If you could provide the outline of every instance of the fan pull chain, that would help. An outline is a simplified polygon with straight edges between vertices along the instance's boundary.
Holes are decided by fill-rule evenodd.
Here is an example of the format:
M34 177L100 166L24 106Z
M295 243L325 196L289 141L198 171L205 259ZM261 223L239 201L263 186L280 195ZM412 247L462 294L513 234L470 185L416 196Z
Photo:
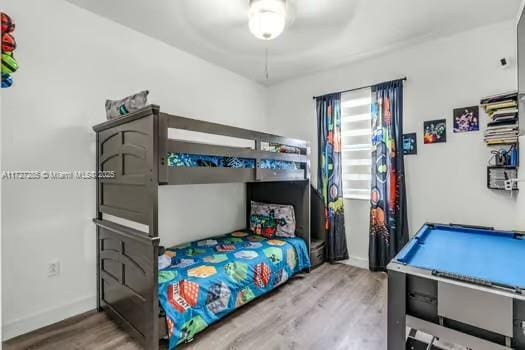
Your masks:
M268 48L265 48L265 77L267 82L269 80L269 76L268 61Z

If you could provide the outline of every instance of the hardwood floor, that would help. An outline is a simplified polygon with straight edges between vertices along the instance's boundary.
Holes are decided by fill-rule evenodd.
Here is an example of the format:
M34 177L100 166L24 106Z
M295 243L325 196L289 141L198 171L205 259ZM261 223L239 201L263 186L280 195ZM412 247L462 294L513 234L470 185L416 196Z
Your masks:
M196 336L194 341L178 348L182 350L259 349L307 349L340 350L352 349L367 350L386 350L386 276L342 264L331 265L326 264L308 274L291 280L277 290L262 298L249 304ZM33 349L46 350L92 349L103 350L107 349L130 350L141 348L127 333L121 330L103 313L91 312L59 323L3 343L5 350ZM161 342L161 349L166 349L166 344Z

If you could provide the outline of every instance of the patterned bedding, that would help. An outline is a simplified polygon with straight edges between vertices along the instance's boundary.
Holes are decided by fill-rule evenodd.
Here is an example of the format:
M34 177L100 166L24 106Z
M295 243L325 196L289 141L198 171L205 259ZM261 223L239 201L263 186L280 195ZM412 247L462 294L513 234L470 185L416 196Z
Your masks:
M178 344L192 340L195 335L210 325L243 305L283 283L291 276L311 266L305 242L300 238L286 238L268 239L242 230L225 235L195 242L167 249L165 254L171 259L171 266L159 271L159 300L166 314L169 337L169 349L174 349Z
M254 159L216 156L179 153L168 153L168 165L171 167L197 167L242 168L253 169L256 167L256 163ZM260 168L265 169L277 169L296 170L301 169L301 165L297 162L268 159L262 159L260 163Z

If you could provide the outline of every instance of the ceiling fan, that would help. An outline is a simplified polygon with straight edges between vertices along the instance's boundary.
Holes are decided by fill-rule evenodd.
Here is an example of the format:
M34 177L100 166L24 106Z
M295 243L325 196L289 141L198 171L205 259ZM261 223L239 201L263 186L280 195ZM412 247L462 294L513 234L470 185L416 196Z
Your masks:
M284 31L287 20L287 0L249 0L248 25L251 32L256 38L263 40L271 40L276 38ZM268 56L268 48L265 48L265 77L268 82L269 79Z
M250 0L249 4L248 21L250 32L257 38L263 40L271 40L279 36L285 30L287 15L287 4L286 0Z

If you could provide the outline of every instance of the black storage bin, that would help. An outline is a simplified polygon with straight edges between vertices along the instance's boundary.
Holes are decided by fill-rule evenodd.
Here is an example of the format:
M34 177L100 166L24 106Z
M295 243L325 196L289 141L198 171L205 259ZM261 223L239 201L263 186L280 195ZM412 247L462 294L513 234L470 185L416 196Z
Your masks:
M325 260L325 242L323 241L312 241L311 252L311 257L310 255L311 263L311 264L313 268L317 267L322 264Z

